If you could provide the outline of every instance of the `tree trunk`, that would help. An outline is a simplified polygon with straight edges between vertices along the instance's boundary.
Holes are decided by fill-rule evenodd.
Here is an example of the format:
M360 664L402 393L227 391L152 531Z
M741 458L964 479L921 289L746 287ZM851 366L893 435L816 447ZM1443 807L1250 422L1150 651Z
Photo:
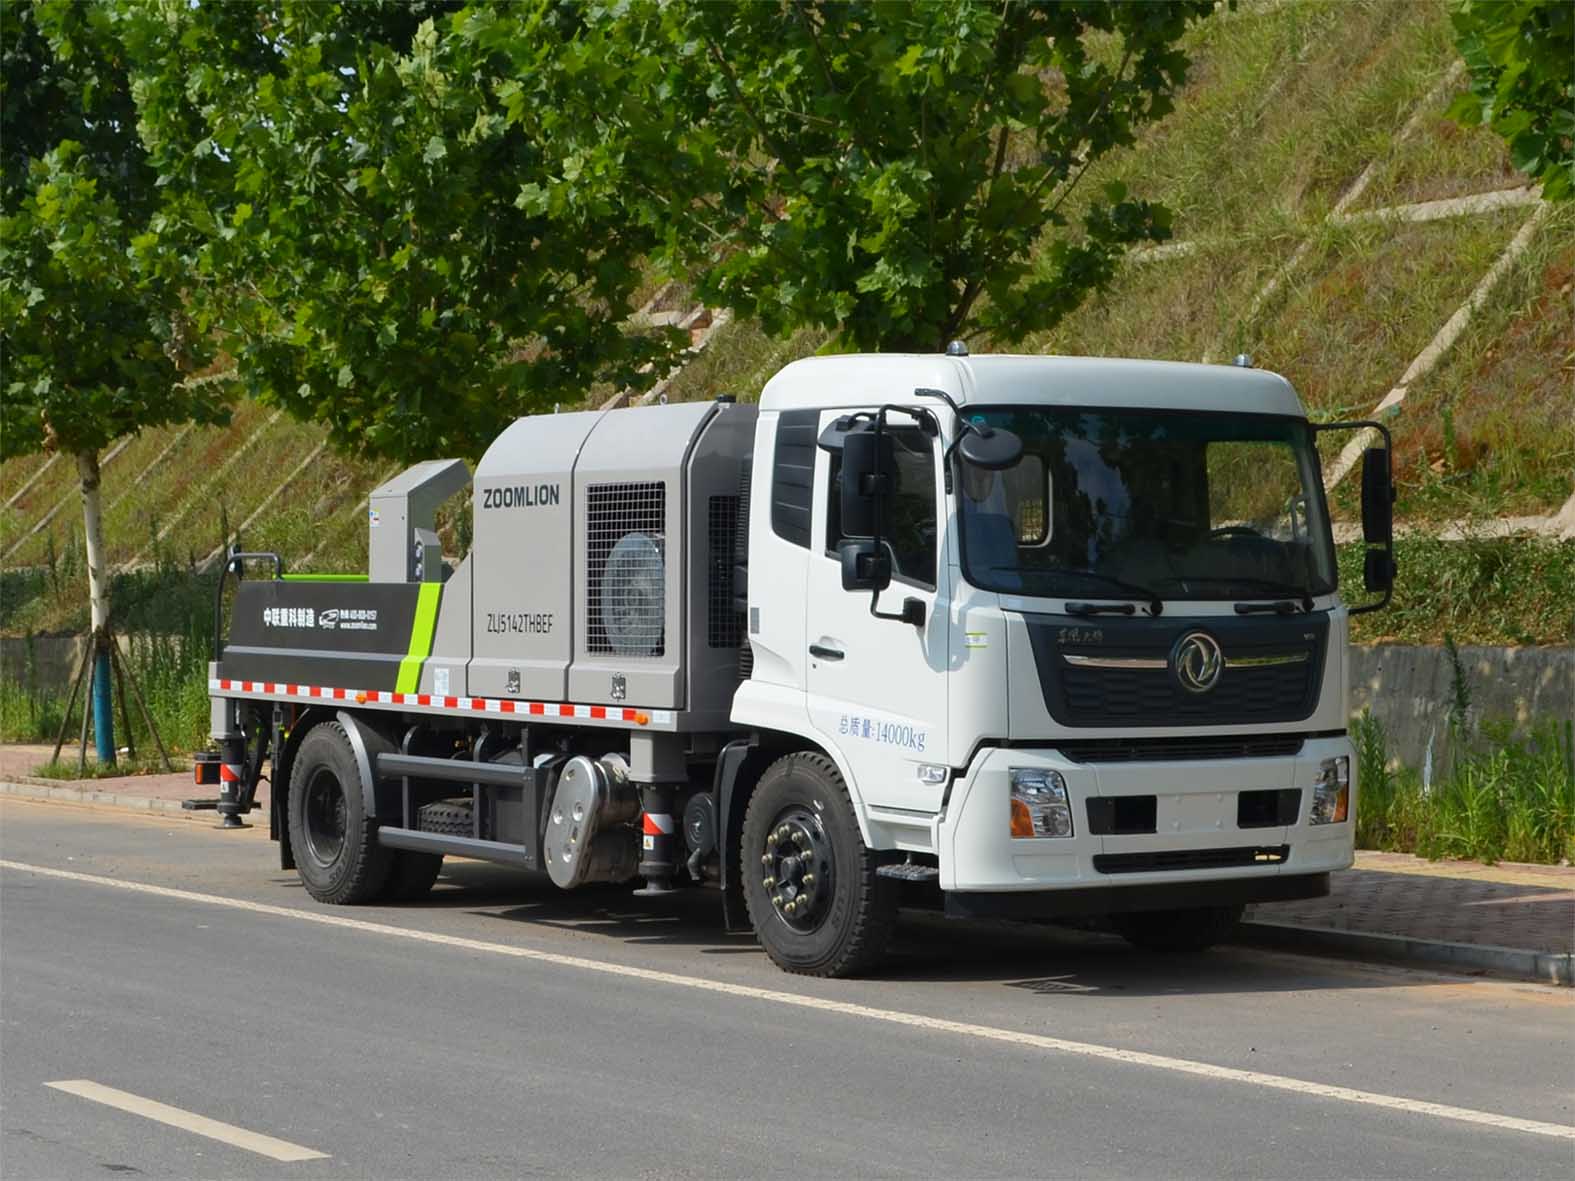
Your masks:
M92 704L96 750L100 765L112 765L116 762L111 687L110 653L108 648L109 594L103 542L100 486L101 478L97 451L84 449L76 454L82 494L91 613L92 641L96 648L91 692L89 698Z

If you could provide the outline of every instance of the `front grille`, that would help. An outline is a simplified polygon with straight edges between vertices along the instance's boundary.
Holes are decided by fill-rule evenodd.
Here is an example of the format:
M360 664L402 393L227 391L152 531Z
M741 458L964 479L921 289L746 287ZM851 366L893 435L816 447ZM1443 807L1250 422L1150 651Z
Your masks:
M1096 624L1069 621L1067 616L1028 614L1023 615L1049 714L1067 727L1218 727L1248 724L1289 724L1308 718L1317 706L1330 624L1327 614L1315 612L1290 616L1200 617L1173 616L1101 617ZM1225 663L1212 690L1190 693L1179 681L1171 659L1178 643L1190 632L1199 632L1217 643Z
M1230 868L1283 863L1288 858L1289 845L1269 847L1243 847L1095 855L1092 859L1094 870L1104 874L1112 874Z
M1084 763L1103 763L1289 757L1299 754L1305 744L1304 736L1299 734L1272 734L1268 735L1209 736L1174 736L1158 738L1120 738L1075 740L1056 742L1056 749L1067 758Z
M1178 687L1169 669L1111 669L1064 665L1060 672L1066 704L1072 717L1082 724L1114 725L1123 722L1149 722L1168 718L1199 722L1233 721L1243 723L1305 716L1310 711L1316 671L1311 661L1295 664L1227 669L1214 689L1206 694L1191 694Z

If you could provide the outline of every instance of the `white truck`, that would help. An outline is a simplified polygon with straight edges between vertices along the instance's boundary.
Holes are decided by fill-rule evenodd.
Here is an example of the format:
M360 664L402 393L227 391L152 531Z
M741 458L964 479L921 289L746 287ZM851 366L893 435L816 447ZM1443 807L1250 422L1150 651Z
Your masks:
M220 584L211 685L215 750L197 765L227 826L240 824L268 767L272 834L314 898L335 904L417 896L431 886L447 853L544 870L558 887L638 881L641 894L716 888L727 924L749 923L770 958L787 971L840 977L876 964L900 905L942 906L948 916L1101 917L1143 947L1202 948L1226 933L1247 902L1317 897L1353 858L1355 764L1347 730L1347 617L1386 604L1393 581L1390 448L1362 454L1366 605L1342 600L1316 441L1325 429L1385 430L1375 422L1314 426L1284 378L1249 367L1039 356L976 356L954 344L944 355L833 356L793 362L769 381L754 406L734 399L521 418L496 439L472 474L458 460L420 463L370 495L368 575L285 575L277 555L231 555L226 574L266 557L275 577L240 579L223 635ZM474 507L472 552L450 566L433 529L437 505L470 485Z

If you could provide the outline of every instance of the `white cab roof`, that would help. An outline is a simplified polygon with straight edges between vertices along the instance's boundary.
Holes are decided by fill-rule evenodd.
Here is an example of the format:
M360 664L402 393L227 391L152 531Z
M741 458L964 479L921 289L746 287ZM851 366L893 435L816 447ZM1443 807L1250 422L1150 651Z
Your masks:
M942 389L961 404L992 405L1021 403L1270 413L1302 417L1306 414L1293 388L1282 376L1265 370L1178 362L1088 357L1003 355L954 357L938 354L868 354L812 357L789 364L768 382L760 398L761 411L862 406L883 402L937 404L935 399L915 399L914 388Z

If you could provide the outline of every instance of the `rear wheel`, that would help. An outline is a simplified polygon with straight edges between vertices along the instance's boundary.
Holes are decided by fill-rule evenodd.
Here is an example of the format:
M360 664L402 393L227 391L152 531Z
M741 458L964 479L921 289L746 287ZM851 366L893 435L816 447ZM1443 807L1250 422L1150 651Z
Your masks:
M375 820L366 814L361 776L348 735L336 720L320 724L303 738L292 767L289 807L290 840L299 874L308 893L318 901L334 904L355 904L370 901L381 893L390 872L392 852L377 842Z
M740 862L746 903L756 937L773 962L788 972L840 978L867 970L880 960L896 919L896 884L877 875L877 856L863 844L848 792L832 761L817 752L800 752L781 758L765 772L751 797L744 820Z
M1133 913L1113 916L1113 924L1118 932L1132 944L1145 950L1164 952L1195 952L1204 950L1229 936L1241 917L1244 907L1238 905Z

